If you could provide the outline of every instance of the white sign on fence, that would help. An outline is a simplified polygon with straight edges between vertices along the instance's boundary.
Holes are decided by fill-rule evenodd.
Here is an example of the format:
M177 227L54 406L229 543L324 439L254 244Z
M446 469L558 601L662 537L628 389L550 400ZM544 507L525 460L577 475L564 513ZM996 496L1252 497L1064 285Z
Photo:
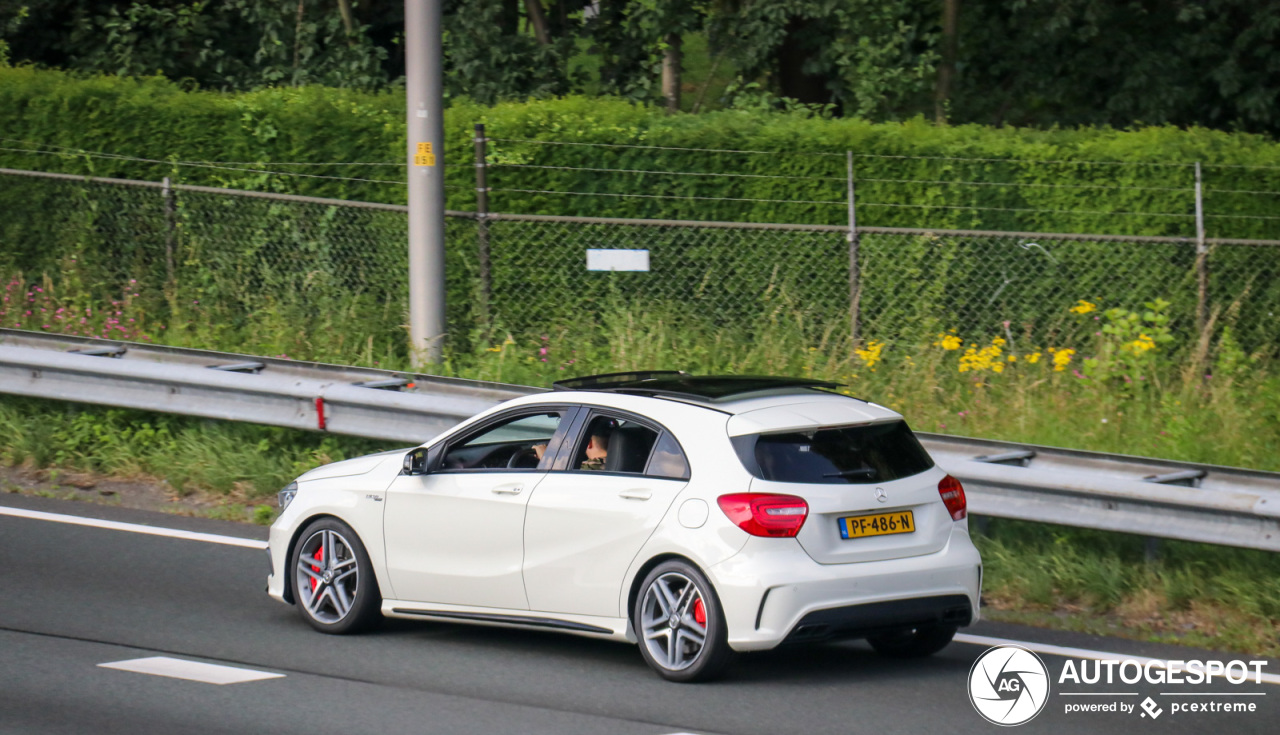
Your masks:
M649 258L649 251L645 249L587 249L587 271L639 271L646 272L650 271Z

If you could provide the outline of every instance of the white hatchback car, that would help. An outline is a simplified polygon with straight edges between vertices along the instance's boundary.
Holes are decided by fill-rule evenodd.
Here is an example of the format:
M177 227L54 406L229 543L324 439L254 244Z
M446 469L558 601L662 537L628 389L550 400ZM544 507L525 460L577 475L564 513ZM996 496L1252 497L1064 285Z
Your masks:
M281 514L270 530L270 596L297 606L303 618L322 632L349 633L385 616L547 629L635 643L651 667L670 681L694 681L715 676L736 651L766 650L785 643L864 637L882 655L930 656L978 616L982 561L969 536L964 492L960 483L935 466L899 413L831 391L835 384L803 379L696 375L663 371L586 377L557 383L556 391L513 399L482 413L417 448L356 458L311 470L281 492Z

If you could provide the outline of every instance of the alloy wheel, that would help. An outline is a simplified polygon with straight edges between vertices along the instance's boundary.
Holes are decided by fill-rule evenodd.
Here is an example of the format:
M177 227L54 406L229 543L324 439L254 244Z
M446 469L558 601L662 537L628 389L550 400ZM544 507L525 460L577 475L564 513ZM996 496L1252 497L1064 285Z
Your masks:
M702 593L690 578L678 572L669 572L654 579L645 591L640 610L640 623L643 642L655 663L670 671L684 670L695 663L706 645L707 629L706 605Z
M315 532L304 541L297 556L295 587L299 600L310 617L321 623L332 624L340 622L351 612L359 593L359 574L357 558L348 540L339 532L327 528Z

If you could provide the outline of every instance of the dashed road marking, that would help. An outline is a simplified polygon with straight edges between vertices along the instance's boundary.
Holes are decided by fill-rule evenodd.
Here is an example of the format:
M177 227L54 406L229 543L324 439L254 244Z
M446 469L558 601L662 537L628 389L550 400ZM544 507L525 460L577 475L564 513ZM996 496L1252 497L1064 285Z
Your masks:
M211 664L167 657L150 657L144 658L99 664L98 667L165 677L222 685L278 678L284 678L285 675L249 669Z
M257 549L268 549L268 544L264 541L160 527L103 520L94 518L43 512L0 506L0 515L129 532Z

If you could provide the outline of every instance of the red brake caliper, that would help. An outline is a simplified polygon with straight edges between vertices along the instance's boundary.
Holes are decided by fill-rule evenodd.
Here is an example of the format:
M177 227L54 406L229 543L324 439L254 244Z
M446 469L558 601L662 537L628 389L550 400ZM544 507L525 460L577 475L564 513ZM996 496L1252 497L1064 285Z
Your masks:
M323 560L323 546L321 545L316 551L312 558L318 560ZM317 580L311 577L310 582L311 591L314 592L317 586ZM318 566L312 565L311 568L313 572L320 573L322 569Z
M695 601L693 610L694 618L697 623L701 625L706 625L706 613L704 604L702 599L700 598Z

